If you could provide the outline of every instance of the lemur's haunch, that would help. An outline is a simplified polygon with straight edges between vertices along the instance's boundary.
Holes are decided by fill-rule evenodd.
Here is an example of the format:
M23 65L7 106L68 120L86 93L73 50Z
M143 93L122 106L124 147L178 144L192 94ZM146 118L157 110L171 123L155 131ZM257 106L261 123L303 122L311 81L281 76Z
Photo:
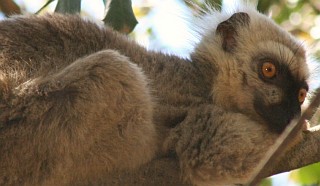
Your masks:
M204 24L200 24L202 39L196 46L189 60L147 50L125 36L76 16L54 14L42 16L24 16L7 19L0 22L0 185L72 185L76 182L86 185L98 179L102 181L105 175L115 170L132 169L170 152L179 160L181 171L185 180L195 185L225 185L246 183L258 162L291 120L301 112L300 105L304 100L308 87L306 81L308 73L304 48L288 33L284 31L266 16L259 13L252 7L245 5L231 13L212 11L202 18Z

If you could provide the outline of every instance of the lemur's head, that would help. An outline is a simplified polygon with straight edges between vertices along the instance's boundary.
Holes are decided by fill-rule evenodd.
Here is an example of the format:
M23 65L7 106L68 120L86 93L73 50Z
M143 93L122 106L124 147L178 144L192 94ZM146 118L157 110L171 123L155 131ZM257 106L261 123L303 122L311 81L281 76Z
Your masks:
M309 75L306 63L306 56L304 48L296 39L277 25L268 17L256 11L255 8L249 5L243 5L238 7L236 11L228 13L213 10L202 18L201 31L202 39L197 45L192 55L192 60L199 63L208 64L213 67L216 73L213 79L212 95L214 104L218 105L228 110L232 110L246 114L253 119L269 125L271 129L277 132L282 132L293 118L301 113L301 105L304 101L308 90L308 86L306 81Z

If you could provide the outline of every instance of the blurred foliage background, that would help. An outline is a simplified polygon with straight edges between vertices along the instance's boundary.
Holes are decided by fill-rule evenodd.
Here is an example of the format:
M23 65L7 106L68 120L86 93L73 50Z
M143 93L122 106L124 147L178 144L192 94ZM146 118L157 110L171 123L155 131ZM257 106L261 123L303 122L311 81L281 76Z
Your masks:
M192 35L193 19L202 11L200 10L206 8L205 4L208 4L218 9L227 7L234 2L230 0L163 0L159 1L155 0L132 0L133 11L131 10L131 0L115 0L111 1L110 10L107 5L111 0L0 0L0 18L10 17L15 14L41 14L49 12L81 13L82 16L101 21L112 26L123 33L127 34L141 44L150 49L164 51L170 53L174 53L183 57L188 57L188 53L192 50L192 40L198 39ZM269 15L280 25L286 30L290 32L307 45L310 54L312 54L314 63L320 60L320 0L250 0L257 4L258 10ZM310 166L275 176L265 180L261 185L266 186L277 185L292 185L290 186L306 185L311 186L320 185L320 164L315 164ZM311 63L311 70L313 77L310 83L319 86L319 69ZM319 123L317 118L315 123ZM112 5L115 8L111 9Z

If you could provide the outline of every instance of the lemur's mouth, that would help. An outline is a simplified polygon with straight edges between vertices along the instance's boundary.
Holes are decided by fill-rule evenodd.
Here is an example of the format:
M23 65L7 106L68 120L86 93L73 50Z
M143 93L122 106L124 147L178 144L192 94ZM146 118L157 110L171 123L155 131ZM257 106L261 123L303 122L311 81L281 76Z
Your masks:
M286 125L289 125L291 123L292 119L291 118L287 120Z
M282 133L289 124L296 118L301 115L300 107L298 107L287 109L287 104L283 104L267 105L260 102L256 102L255 107L255 108L257 112L266 122L269 126L271 130L277 133Z

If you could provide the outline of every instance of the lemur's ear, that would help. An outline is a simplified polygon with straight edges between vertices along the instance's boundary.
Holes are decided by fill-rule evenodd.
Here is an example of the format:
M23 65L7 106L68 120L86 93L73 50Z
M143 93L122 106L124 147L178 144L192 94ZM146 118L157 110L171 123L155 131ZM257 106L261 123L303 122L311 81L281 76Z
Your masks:
M234 48L235 48L237 44L236 40L237 32L238 27L247 26L248 26L250 22L250 18L248 14L243 12L233 14L229 19L220 23L217 28L216 33L221 35L222 37L222 48L227 52L232 52Z

